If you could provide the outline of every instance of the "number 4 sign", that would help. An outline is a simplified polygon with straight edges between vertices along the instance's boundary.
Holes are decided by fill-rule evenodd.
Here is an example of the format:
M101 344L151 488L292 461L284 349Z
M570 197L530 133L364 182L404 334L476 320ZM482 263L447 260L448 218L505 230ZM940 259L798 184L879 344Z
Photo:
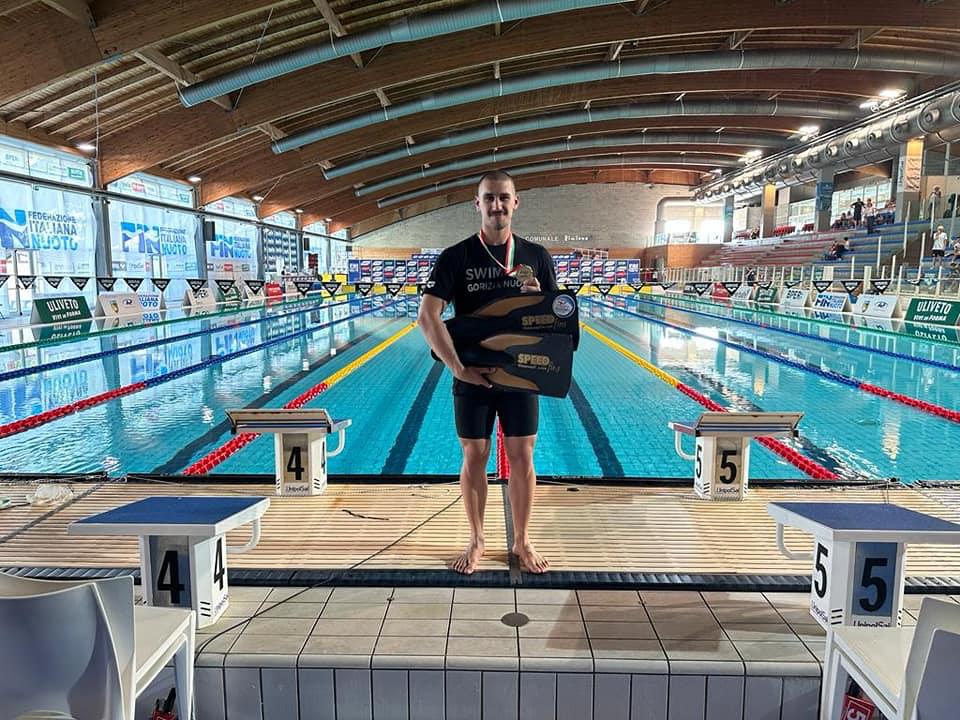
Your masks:
M170 536L151 536L140 539L146 544L144 571L150 580L142 579L148 606L197 608L199 627L214 623L228 604L228 592L224 535L218 535L214 537L198 538Z

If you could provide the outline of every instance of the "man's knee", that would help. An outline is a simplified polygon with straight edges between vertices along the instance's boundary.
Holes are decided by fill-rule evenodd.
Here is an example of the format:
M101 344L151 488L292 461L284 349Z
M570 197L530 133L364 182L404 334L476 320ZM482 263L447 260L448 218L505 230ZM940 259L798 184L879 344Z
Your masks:
M536 436L530 436L528 437L515 437L505 438L505 448L508 460L512 472L524 474L532 469L533 465L533 454Z
M463 452L463 461L467 466L476 468L477 467L485 468L488 462L490 449L490 440L461 439L461 443Z

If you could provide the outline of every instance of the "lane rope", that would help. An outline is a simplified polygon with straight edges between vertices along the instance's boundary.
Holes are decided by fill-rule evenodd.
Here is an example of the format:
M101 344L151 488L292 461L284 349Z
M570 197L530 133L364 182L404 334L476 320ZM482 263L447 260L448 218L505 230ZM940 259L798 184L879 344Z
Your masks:
M884 388L867 383L857 378L832 370L826 370L801 360L794 360L777 354L708 335L697 330L673 323L651 316L588 298L590 302L657 324L728 346L741 352L756 355L777 363L789 366L862 391L882 397L956 423L960 423L960 411L948 408Z
M115 348L88 355L73 357L42 364L15 369L0 374L0 382L21 377L97 360L115 355L143 350L153 347L214 333L219 331L265 323L291 316L349 304L351 300L328 304L324 301L288 312L234 323L215 328L194 331L165 338L161 338L143 343L120 348ZM136 329L147 329L151 326L140 326ZM384 294L378 294L372 297L386 296ZM200 317L192 319L204 319Z
M586 324L581 322L581 327L604 344L646 369L662 381L693 399L711 411L720 412L729 412L729 411L698 391L682 383L678 379L639 356L619 343ZM840 480L839 476L827 468L806 457L800 452L773 438L754 438L760 443L814 479L829 480Z
M317 325L269 340L260 344L208 359L195 364L142 381L117 388L21 419L0 425L0 438L11 436L53 421L75 412L85 410L108 401L140 391L203 369L209 366L222 363L304 335L313 333L385 308L400 301L399 299L339 319Z
M416 323L409 324L322 381L282 406L285 409L295 409L300 408L365 364L416 327ZM184 470L184 475L206 475L215 467L260 436L260 433L241 433L217 448L209 452Z

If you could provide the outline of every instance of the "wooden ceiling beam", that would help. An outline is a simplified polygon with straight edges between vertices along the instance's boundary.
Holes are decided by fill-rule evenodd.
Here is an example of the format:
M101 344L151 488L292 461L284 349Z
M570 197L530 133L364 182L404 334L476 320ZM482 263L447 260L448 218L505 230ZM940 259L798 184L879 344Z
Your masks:
M653 170L641 168L611 168L603 167L598 169L560 170L540 175L526 175L519 178L521 194L531 189L572 185L622 183L647 183L651 182L689 187L696 186L700 172L688 170ZM361 243L363 234L396 222L398 213L394 208L386 209L378 208L375 203L368 203L334 217L330 227L332 233L349 226L352 230L351 237ZM446 191L433 195L425 196L401 208L405 219L443 207L472 201L473 191L470 187L460 190ZM323 217L318 208L305 208L305 215ZM381 219L381 223L370 223L370 219ZM443 205L436 203L438 199L443 201ZM357 228L361 234L355 234Z
M245 89L243 106L234 113L241 128L252 126L303 110L357 97L374 89L416 81L428 67L431 74L441 74L515 58L519 51L533 56L567 48L611 44L641 36L648 38L669 37L702 32L705 27L718 32L743 31L743 17L750 17L753 29L782 28L786 26L833 29L849 25L849 17L859 17L860 11L889 27L956 28L956 18L944 8L922 8L912 3L885 3L877 5L869 0L849 0L841 13L811 13L804 5L776 7L768 0L743 0L735 4L702 1L694 7L674 2L634 20L616 5L526 20L505 37L495 38L479 33L460 33L433 39L429 42L386 46L380 56L383 61L361 70L337 65L322 65ZM176 116L175 109L149 119L151 131L176 136L157 144L180 144L176 154L189 150L188 143L203 144L218 139L213 132L187 138L170 119ZM166 160L150 142L143 143L141 126L135 125L115 135L111 141L127 159L132 155L121 148L135 148L143 155L142 169Z
M348 34L336 14L330 6L327 0L313 0L314 4L321 13L334 34L338 37L342 37ZM350 56L357 68L363 68L364 64L362 58L359 53L352 53Z
M754 30L748 30L744 31L736 31L732 33L729 38L729 49L734 50L739 49L748 38L753 34Z
M93 66L103 60L155 45L175 36L237 16L264 9L276 4L275 0L119 0L99 0L93 8L96 27L91 27L58 11L32 13L13 26L0 32L0 47L4 48L0 61L0 103L22 95L32 89ZM21 0L13 0L6 9L22 5ZM62 7L77 4L63 0Z
M489 150L493 147L493 141L481 141L460 146L441 148L432 152L405 158L364 171L327 181L320 173L311 172L314 163L304 163L299 154L294 158L288 157L292 152L278 156L265 147L246 153L244 157L204 173L203 203L208 203L230 195L252 191L258 191L272 184L275 178L297 172L311 173L309 182L320 198L365 183L376 181L415 169L422 164L433 164L451 161ZM719 125L726 125L728 129L742 129L748 131L769 131L787 136L806 121L802 118L766 116L753 116L746 118L727 116L688 116L681 118L666 117L637 120L620 120L578 124L556 128L549 128L503 137L496 141L503 149L521 146L527 143L558 139L570 134L577 135L638 130L644 127L651 129L714 129Z
M302 207L320 198L330 203L330 214L376 199L401 194L462 177L482 172L484 168L479 165L476 169L452 171L428 178L416 178L374 195L357 197L351 186L326 184L321 173L314 169L288 176L278 183L271 195L269 207L265 207L264 211L270 214L294 207ZM706 145L630 145L605 147L601 149L543 153L532 152L528 155L511 161L508 166L527 165L556 159L587 158L600 156L609 157L622 153L624 165L656 164L644 162L645 155L667 155L674 154L686 161L685 166L715 167L714 156L725 155L734 160L748 150L748 146L720 146Z
M557 87L516 96L497 98L392 120L311 145L300 151L304 164L339 157L383 144L385 139L439 132L451 126L477 122L501 113L545 110L549 108L604 98L638 98L673 93L682 88L690 92L779 92L799 89L845 95L862 91L866 97L869 89L891 81L891 74L862 71L826 71L817 74L787 70L768 70L748 73L733 71L668 75L621 79ZM203 122L194 111L203 106L191 109L179 108L169 113L160 114L134 127L140 132L122 131L104 138L101 151L103 177L105 182L161 163L194 147L236 133L236 116L242 109L228 115L221 113L214 124L208 111ZM184 142L183 123L190 123L192 140ZM179 132L170 132L170 122ZM250 97L245 93L245 104Z
M172 79L181 86L188 86L200 82L201 78L194 73L164 55L158 50L154 48L145 48L134 53L135 57ZM228 111L232 111L233 105L229 98L225 96L219 96L211 99L213 103Z
M863 28L858 28L853 34L842 41L836 46L840 49L856 49L862 47L863 44L886 29L883 27L865 27Z
M386 93L382 88L374 88L374 93L378 99L382 107L385 108L389 107L392 103Z
M40 0L43 4L70 18L76 22L86 27L93 28L96 24L88 3L84 0Z

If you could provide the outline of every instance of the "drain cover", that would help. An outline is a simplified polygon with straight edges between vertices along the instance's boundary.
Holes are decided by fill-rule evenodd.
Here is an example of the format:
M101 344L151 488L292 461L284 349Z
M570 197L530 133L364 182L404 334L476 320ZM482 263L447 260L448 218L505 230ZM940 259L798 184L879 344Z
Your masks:
M501 622L508 626L515 627L520 627L524 626L529 622L529 618L525 614L517 612L505 614L501 619Z

